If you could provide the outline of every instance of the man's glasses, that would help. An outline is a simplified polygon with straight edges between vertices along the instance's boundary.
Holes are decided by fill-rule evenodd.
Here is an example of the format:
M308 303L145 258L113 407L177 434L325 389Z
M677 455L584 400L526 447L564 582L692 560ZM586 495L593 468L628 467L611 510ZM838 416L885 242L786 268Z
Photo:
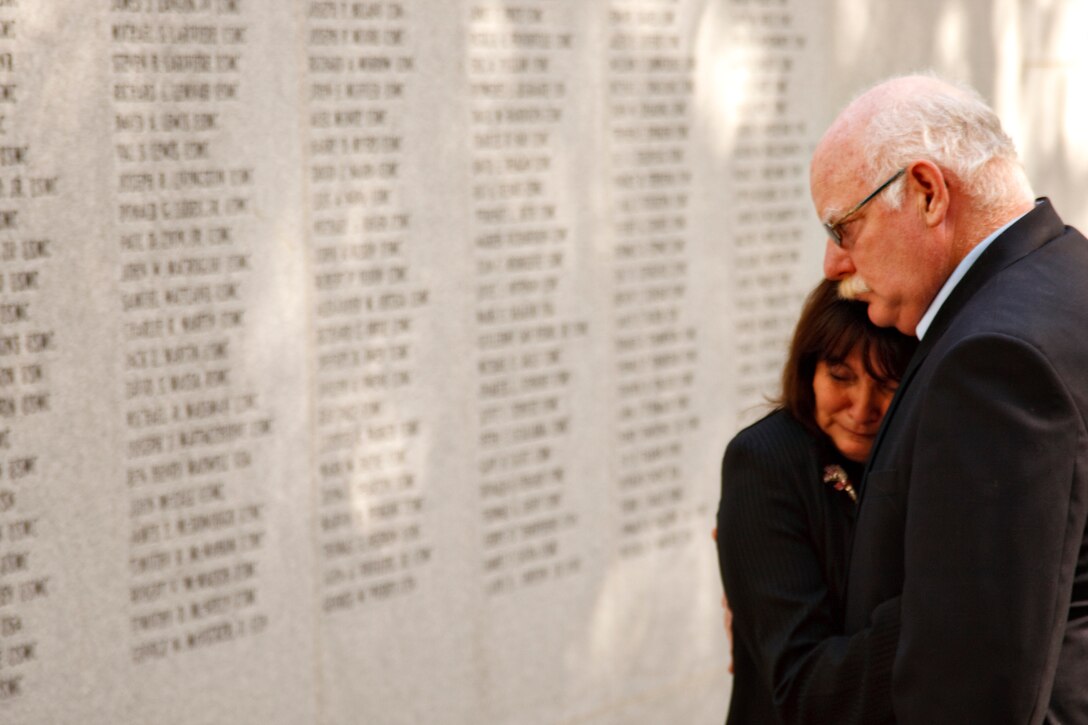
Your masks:
M877 196L905 173L907 169L904 167L899 170L891 177L881 184L871 193L841 217L836 222L823 224L826 231L835 244L841 248L843 245L843 240L841 230L842 225L855 215L868 203Z

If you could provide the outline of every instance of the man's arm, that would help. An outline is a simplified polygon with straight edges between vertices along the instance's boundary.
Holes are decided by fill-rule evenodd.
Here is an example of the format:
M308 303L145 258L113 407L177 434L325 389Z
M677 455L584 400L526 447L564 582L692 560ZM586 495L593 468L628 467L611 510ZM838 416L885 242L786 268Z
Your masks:
M894 710L900 723L1036 723L1045 715L1067 613L1072 577L1084 521L1071 505L1079 445L1085 445L1084 428L1071 397L1047 359L1036 349L1011 336L987 335L966 339L938 362L920 409L906 509L901 635L893 673Z

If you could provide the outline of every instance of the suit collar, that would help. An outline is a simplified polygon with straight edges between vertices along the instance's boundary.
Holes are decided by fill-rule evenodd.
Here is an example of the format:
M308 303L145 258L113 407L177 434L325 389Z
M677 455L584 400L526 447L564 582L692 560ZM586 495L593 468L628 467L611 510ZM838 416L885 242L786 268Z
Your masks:
M959 311L978 290L997 273L1034 251L1063 232L1064 224L1047 198L1038 199L1034 208L1005 230L986 250L966 273L949 295L920 344L914 360L918 361L943 333Z

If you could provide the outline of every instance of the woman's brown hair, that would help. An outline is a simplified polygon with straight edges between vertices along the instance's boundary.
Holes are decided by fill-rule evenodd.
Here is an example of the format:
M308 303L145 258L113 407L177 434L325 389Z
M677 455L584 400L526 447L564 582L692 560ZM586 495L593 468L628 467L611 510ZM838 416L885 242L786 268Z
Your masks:
M792 339L782 377L782 394L776 403L790 411L795 418L815 433L821 433L815 421L815 399L813 383L817 362L824 361L835 363L843 361L858 345L866 372L880 383L899 382L917 345L917 340L902 334L893 328L879 328L869 320L865 303L840 299L837 293L837 282L824 280L807 296Z

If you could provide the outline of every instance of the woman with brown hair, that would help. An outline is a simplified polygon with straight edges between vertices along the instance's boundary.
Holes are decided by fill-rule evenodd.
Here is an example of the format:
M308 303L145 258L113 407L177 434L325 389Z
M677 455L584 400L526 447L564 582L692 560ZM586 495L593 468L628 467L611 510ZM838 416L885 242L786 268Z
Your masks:
M834 282L824 281L808 296L794 334L782 378L782 393L773 412L737 434L727 447L723 462L717 539L721 574L733 619L734 684L727 725L868 721L888 706L875 696L890 671L898 622L853 638L841 638L845 579L859 484L865 460L917 341L893 330L877 328L868 319L864 304L839 299Z

